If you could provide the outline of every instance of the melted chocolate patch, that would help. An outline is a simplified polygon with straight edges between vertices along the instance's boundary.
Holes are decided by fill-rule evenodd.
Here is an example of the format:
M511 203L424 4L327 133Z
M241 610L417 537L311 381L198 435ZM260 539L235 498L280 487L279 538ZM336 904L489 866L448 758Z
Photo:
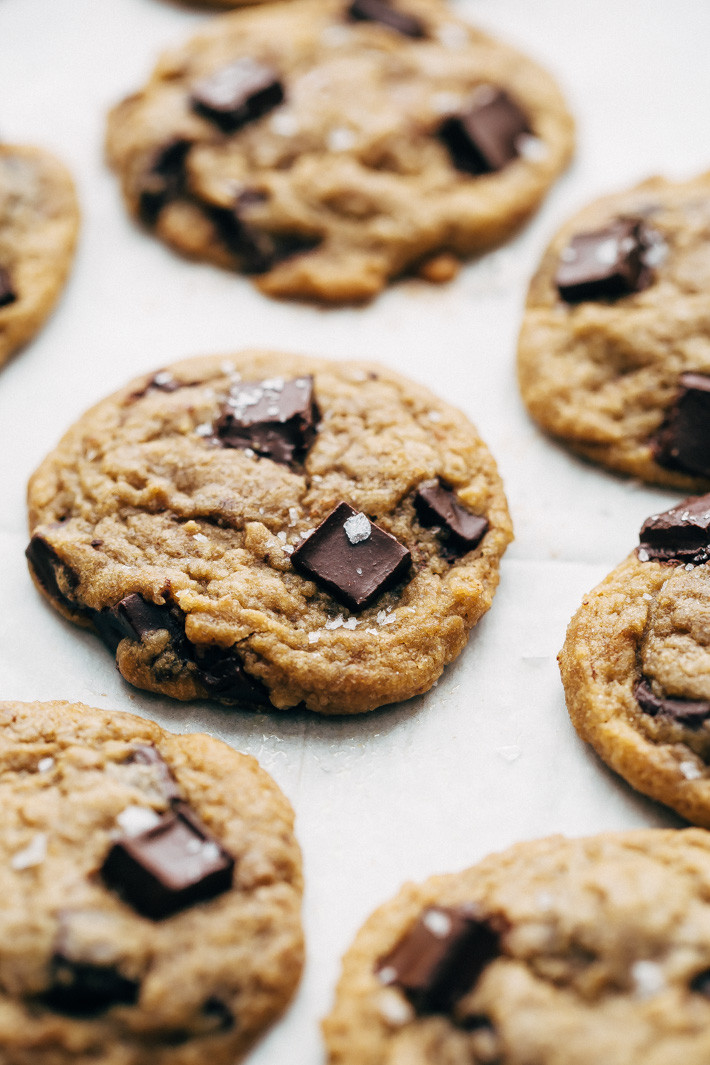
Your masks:
M7 269L0 267L0 308L8 305L16 301L17 295L13 286L11 276Z
M257 679L250 676L245 670L240 658L234 649L217 647L201 648L194 645L194 661L197 671L198 678L211 696L233 700L237 702L266 706L271 706L266 687Z
M60 587L60 583L65 585L69 590L73 590L80 583L77 575L60 557L47 541L40 534L35 534L31 539L25 553L26 557L37 580L48 596L61 604L69 607L73 610L77 609L74 603L70 601Z
M185 184L185 162L192 143L185 139L175 139L158 150L147 173L142 178L139 193L138 215L146 226L154 226L161 211L166 204L183 193Z
M42 997L44 1003L51 1009L57 1012L79 1017L89 1017L97 1015L116 1005L131 1005L137 1003L140 987L138 983L125 977L112 967L95 965L71 959L58 950L52 957L50 972L51 986Z
M414 500L415 507L420 523L425 526L440 526L445 539L447 548L457 555L462 555L476 547L484 536L489 526L488 520L481 516L473 514L458 502L454 491L446 487L439 481L431 481L421 484L417 491Z
M219 845L186 804L179 804L155 826L137 835L123 837L115 842L108 853L101 870L104 881L138 912L155 920L163 919L180 910L215 897L231 888L234 859Z
M704 995L706 997L710 998L710 969L707 969L695 975L690 983L690 988L693 992Z
M247 274L259 275L291 257L313 250L320 242L320 238L293 233L268 233L247 221L248 207L252 201L244 202L245 193L241 195L233 209L211 207L205 208L217 230L220 238L232 254L239 257L242 270Z
M500 955L500 934L489 921L483 920L467 907L430 907L425 910L414 925L389 954L378 961L375 971L383 985L398 987L407 997L418 1014L449 1013L458 999L471 990L487 965Z
M677 469L691 474L710 477L710 375L689 372L681 375L679 379L680 391L663 424L650 442L654 459L660 465L670 469Z
M284 91L278 73L270 67L249 57L244 57L218 70L194 85L191 98L192 107L195 111L215 124L224 132L232 132L267 113L284 101Z
M373 523L363 514L357 512L345 502L341 502L321 524L294 551L290 559L296 571L311 579L351 610L358 611L370 606L381 594L405 576L411 565L411 553L394 537Z
M477 92L478 100L469 111L447 119L439 129L438 135L448 149L455 167L462 172L478 175L498 171L520 155L518 146L520 138L530 132L527 116L505 92L492 86L482 86Z
M374 21L386 26L403 35L413 38L423 38L426 34L424 24L414 16L398 10L385 0L352 0L347 10L348 17L352 20L361 21Z
M254 450L258 454L288 465L302 460L315 438L318 411L314 396L312 375L305 375L291 380L276 378L255 382L242 382L233 387L215 425L215 435L223 446Z
M645 677L636 683L634 690L634 695L642 711L652 717L661 716L671 719L691 729L699 729L710 717L710 701L704 700L691 700L680 698L655 695L649 681Z
M654 242L641 219L620 217L603 229L575 235L560 256L555 282L562 299L569 303L601 299L617 299L645 288L652 282L653 273L645 258Z
M689 564L702 564L710 559L710 494L704 496L689 497L677 506L647 519L640 529L640 544L637 550L638 559L643 562L651 560L679 562Z

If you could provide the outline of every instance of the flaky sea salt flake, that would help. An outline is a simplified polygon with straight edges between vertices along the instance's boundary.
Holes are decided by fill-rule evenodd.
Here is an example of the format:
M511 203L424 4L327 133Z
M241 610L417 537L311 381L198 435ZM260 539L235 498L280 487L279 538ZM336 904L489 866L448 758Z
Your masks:
M39 865L45 860L47 852L47 835L44 833L37 833L25 848L17 852L11 857L10 862L13 869L18 870L22 870Z

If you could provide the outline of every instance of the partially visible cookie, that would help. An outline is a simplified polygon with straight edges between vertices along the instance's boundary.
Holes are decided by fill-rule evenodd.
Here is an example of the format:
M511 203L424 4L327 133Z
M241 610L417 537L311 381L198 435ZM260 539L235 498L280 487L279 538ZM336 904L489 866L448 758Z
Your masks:
M61 702L24 704L0 702L0 973L0 1042L3 1065L193 1065L232 1065L285 1007L299 979L303 959L300 852L293 835L293 815L287 800L256 761L205 735L172 735L140 717Z
M48 152L34 147L22 147L0 144L0 365L6 362L14 352L32 338L42 325L57 301L72 263L79 223L79 211L72 178L62 164Z
M655 177L628 191L597 200L568 222L554 238L530 287L519 344L518 371L522 396L532 416L544 429L582 455L610 469L688 491L706 491L710 486L710 300L710 177L710 173L680 184Z
M473 28L436 0L301 0L218 17L184 46L162 57L147 87L118 104L109 117L107 148L110 163L119 175L128 210L159 237L184 254L253 275L259 288L271 296L307 298L337 303L370 299L393 277L414 269L433 280L446 280L455 274L459 260L501 244L529 217L570 157L574 125L554 80L529 58Z
M512 535L505 497L493 459L466 416L425 389L374 363L337 362L271 353L246 352L236 356L187 360L136 380L83 415L34 474L29 489L31 542L27 554L35 584L64 616L95 631L116 654L118 669L132 684L180 699L214 698L223 702L288 708L300 705L325 713L359 712L425 692L464 646L470 630L492 603L501 557Z
M571 622L559 660L569 713L580 735L593 745L600 757L637 789L671 807L692 822L710 829L710 565L710 495L689 498L667 512L649 517L641 529L640 546L587 597Z
M682 831L644 830L572 840L559 837L519 844L460 873L432 878L420 885L410 884L368 919L345 956L333 1011L323 1024L329 1065L586 1065L705 1065L710 1058L710 835L696 828Z

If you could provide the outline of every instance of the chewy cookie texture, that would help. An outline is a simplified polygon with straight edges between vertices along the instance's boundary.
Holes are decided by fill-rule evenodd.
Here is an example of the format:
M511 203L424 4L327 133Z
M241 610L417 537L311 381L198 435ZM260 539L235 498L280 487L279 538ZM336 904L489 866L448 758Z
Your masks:
M0 365L6 362L14 352L30 340L43 324L58 299L71 265L79 224L79 211L72 179L65 167L49 153L38 148L0 144Z
M710 321L707 294L710 283L710 173L678 184L658 178L590 205L562 228L551 244L530 287L519 345L518 371L522 395L530 412L543 428L582 455L613 470L689 491L707 491L710 484Z
M710 829L710 567L710 496L691 497L665 513L653 515L642 526L638 548L587 596L569 626L565 643L559 658L569 713L580 735L594 746L600 757L637 789L667 805L692 822Z
M420 885L410 884L368 919L345 956L334 1008L324 1023L329 1065L595 1065L703 1065L710 1059L710 910L706 888L710 872L710 836L697 828L680 831L648 830L570 840L560 837L520 844L461 873L433 878Z
M299 979L303 958L300 906L302 885L299 848L293 836L293 815L287 800L257 762L204 735L173 736L152 723L126 714L96 710L76 704L0 702L0 886L2 893L0 952L0 1054L4 1065L193 1065L204 1061L232 1065L286 1005Z
M119 175L128 210L177 251L252 275L260 289L269 295L339 302L364 301L376 295L390 279L411 270L436 281L453 277L459 261L502 243L530 216L571 156L574 125L553 79L530 59L469 26L436 0L302 0L221 16L184 46L164 56L144 89L121 102L109 116L107 147L109 162Z
M132 684L181 699L214 698L227 703L283 708L301 705L326 713L360 712L426 691L464 646L470 629L489 607L497 584L499 561L513 533L496 464L467 418L426 390L377 365L248 352L238 356L188 360L139 379L84 414L32 477L29 490L31 540L27 554L34 583L63 615L95 631L116 655L118 669Z

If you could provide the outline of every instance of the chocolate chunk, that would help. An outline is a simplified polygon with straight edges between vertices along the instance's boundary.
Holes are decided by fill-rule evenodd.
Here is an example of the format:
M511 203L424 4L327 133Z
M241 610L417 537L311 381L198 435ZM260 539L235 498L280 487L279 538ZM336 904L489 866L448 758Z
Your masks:
M186 805L180 803L155 826L137 835L122 837L113 844L101 869L103 880L141 914L156 920L164 918L184 908L213 898L231 888L234 861L213 838Z
M198 679L212 696L228 698L237 702L266 706L271 706L266 687L247 674L237 653L231 648L210 647L202 648L194 646L194 659Z
M638 559L643 562L651 560L680 562L692 564L702 564L710 558L710 494L704 496L690 497L668 511L653 515L646 520L640 529L640 544L637 550Z
M284 90L278 74L272 68L249 57L245 57L218 70L208 77L196 83L192 90L191 103L195 111L215 124L225 132L231 132L269 112L284 101Z
M646 261L646 255L654 242L640 219L619 218L603 229L576 235L562 252L555 279L560 296L569 303L600 299L616 299L641 290L651 283L653 273Z
M159 750L153 744L145 744L136 747L128 758L127 762L151 767L155 772L158 784L165 798L170 802L178 800L181 794L179 788L170 768L163 758Z
M163 146L155 155L148 171L143 177L140 184L138 209L141 220L148 226L154 226L161 211L166 204L177 197L184 191L185 179L185 166L187 155L192 145L191 141L184 139L176 139Z
M691 991L698 993L710 998L710 969L706 969L697 974L690 982L690 987Z
M62 589L73 591L79 583L78 576L60 557L42 535L36 534L31 539L25 553L26 557L37 580L49 597L73 610L77 609Z
M657 696L653 691L650 683L645 677L635 684L634 695L642 711L652 717L661 716L669 718L691 729L699 729L710 717L710 701L704 700L693 700L664 696Z
M376 972L382 984L397 986L407 997L418 1014L448 1013L459 998L471 990L486 966L500 954L500 935L489 921L481 920L472 908L430 907L425 910L411 929L389 954L377 963Z
M215 434L223 446L250 449L261 455L286 464L301 461L315 437L318 412L313 393L313 377L303 376L288 381L279 377L256 382L243 382L233 387L216 423Z
M52 1010L74 1016L94 1016L103 1012L115 1005L130 1005L137 1002L140 988L138 983L125 977L112 967L95 965L71 959L58 951L52 956L50 972L51 986L42 997L44 1003Z
M241 268L246 274L262 274L290 257L310 251L320 243L319 237L293 233L269 233L248 222L245 217L253 200L245 202L246 192L239 197L234 209L210 207L206 209L222 240L232 254L239 257Z
M384 25L404 35L414 38L423 38L426 34L424 24L416 17L393 8L387 0L352 0L347 10L348 17L352 20L365 21L374 21Z
M161 630L167 630L172 638L179 640L184 638L184 623L181 615L168 603L160 605L151 602L138 593L133 593L120 601L114 609L114 614L126 637L133 640L140 640L150 633Z
M321 524L293 552L291 560L295 569L318 584L351 610L358 611L370 606L383 592L394 585L408 572L411 562L410 552L394 537L373 523L363 514L357 512L345 502L341 502Z
M414 503L420 523L425 526L437 525L442 527L449 547L453 548L456 554L464 554L477 546L487 531L489 524L487 519L472 513L459 503L453 490L445 487L440 481L432 481L421 484L415 496Z
M207 1022L210 1031L226 1031L233 1028L235 1022L234 1017L230 1009L218 998L211 996L204 1004L201 1011L203 1016Z
M455 167L461 171L475 175L498 171L519 156L518 142L522 135L530 133L527 116L505 92L492 86L481 86L477 93L477 101L469 111L447 119L439 129L438 135L448 149Z
M10 274L7 269L0 267L0 307L8 305L16 301L17 295L13 287Z
M663 424L650 442L654 458L662 466L710 478L710 375L690 372L681 375L679 379L680 391Z

